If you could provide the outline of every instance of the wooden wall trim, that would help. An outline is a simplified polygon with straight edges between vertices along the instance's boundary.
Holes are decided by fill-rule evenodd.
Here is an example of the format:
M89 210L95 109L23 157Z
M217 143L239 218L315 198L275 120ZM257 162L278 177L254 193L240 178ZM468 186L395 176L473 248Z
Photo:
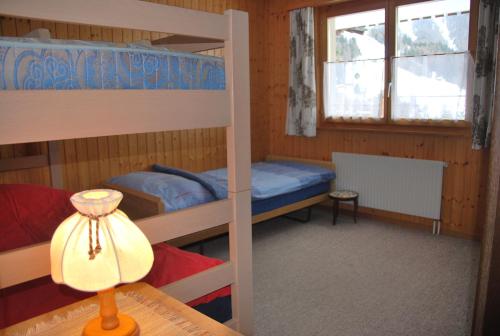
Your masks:
M23 169L36 168L48 166L49 162L47 155L36 155L32 156L28 156L20 157L5 159L0 159L0 172L10 171Z
M481 250L480 267L477 286L473 325L473 336L493 335L497 335L498 332L487 331L487 328L493 329L496 328L500 329L500 323L498 320L498 314L500 310L499 301L490 301L500 298L500 288L494 284L490 284L491 281L500 281L500 171L500 91L498 91L500 83L500 50L497 54L496 83L497 92L495 94L495 110L493 116L493 123L489 153L490 159L488 172L484 174L487 178L487 185L484 227L481 243Z
M485 300L485 310L483 326L483 336L494 336L500 334L500 321L498 317L500 313L500 190L499 188L497 195L495 219L491 222L494 226L493 239L491 249L489 272L487 282L487 292ZM500 185L500 178L497 183Z
M289 11L301 8L310 7L320 7L335 4L346 2L355 1L353 0L293 0L289 1L273 1L270 10L271 13L277 13L285 11Z
M387 223L396 224L405 227L422 230L432 233L433 223L431 219L416 216L401 214L383 210L363 207L358 207L358 215L361 217L369 218L383 221ZM480 240L480 236L476 234L472 234L464 233L459 230L455 230L447 228L439 230L441 234L471 240ZM343 211L347 211L348 213L352 213L352 205L348 204L341 204L340 207ZM325 203L324 205L331 206Z

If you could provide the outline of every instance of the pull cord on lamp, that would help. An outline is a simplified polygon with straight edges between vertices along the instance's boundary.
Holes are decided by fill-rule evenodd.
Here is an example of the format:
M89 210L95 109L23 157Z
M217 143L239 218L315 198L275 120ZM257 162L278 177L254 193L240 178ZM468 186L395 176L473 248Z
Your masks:
M154 257L150 242L138 227L121 211L117 208L123 197L122 193L108 189L100 189L80 192L71 196L71 202L78 211L62 222L56 230L52 238L50 250L52 279L59 284L65 284L72 288L87 292L98 292L100 307L100 316L88 322L83 331L83 336L102 335L123 335L132 336L139 335L139 325L129 316L118 313L115 297L114 288L117 284L134 282L144 277L152 267Z

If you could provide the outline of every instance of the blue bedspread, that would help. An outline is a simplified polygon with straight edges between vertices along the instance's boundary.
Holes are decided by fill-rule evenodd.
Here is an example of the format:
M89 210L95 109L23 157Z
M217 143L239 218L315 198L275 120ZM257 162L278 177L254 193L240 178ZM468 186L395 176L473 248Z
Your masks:
M173 211L194 206L216 200L210 192L199 183L179 176L168 174L152 172L134 172L128 174L114 177L108 180L107 182L147 193L161 198L165 208L168 211Z
M147 47L135 44L129 44L124 47L118 47L113 43L54 40L41 40L30 38L18 38L0 37L0 90L56 89L60 90L79 89L183 89L224 90L225 84L224 59L194 54L173 52L163 48Z
M333 171L317 166L288 161L270 161L266 162L252 163L252 200L260 200L270 198L275 196L292 192L314 185L332 180L336 176ZM206 180L206 182L212 184L217 191L217 197L227 197L227 169L223 168L204 172L196 175Z
M292 192L314 185L329 181L335 178L335 173L330 170L317 166L288 161L270 161L266 162L252 163L252 200L260 200L270 198L275 196ZM159 172L181 176L204 185L206 189L210 191L215 198L222 199L227 197L227 169L225 168L207 171L202 173L192 173L182 170L158 165L154 165L153 170Z
M161 198L167 211L173 211L221 199L227 198L227 169L219 169L198 173L192 173L187 171L160 165L153 165L154 172L136 172L111 178L108 182L154 195ZM252 202L260 201L306 189L313 186L322 185L335 178L335 173L330 170L317 166L285 161L277 161L273 162L261 162L252 164Z

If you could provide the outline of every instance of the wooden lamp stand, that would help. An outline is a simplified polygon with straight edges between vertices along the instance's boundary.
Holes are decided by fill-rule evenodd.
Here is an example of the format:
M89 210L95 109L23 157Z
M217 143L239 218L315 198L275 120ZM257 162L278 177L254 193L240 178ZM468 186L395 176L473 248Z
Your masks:
M88 322L83 331L82 336L138 336L140 333L138 325L130 316L122 314L118 314L115 298L115 288L111 288L106 290L100 291L98 293L100 304L100 316Z

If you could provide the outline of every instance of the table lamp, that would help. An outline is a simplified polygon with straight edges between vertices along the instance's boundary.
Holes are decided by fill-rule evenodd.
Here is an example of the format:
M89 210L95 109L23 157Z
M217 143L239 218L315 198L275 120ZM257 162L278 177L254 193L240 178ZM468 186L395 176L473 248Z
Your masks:
M130 316L119 314L115 301L114 288L117 284L134 282L145 276L152 267L154 257L150 242L138 227L121 211L117 209L118 205L123 197L122 193L114 190L104 189L99 189L80 192L73 195L70 200L78 211L63 221L56 230L52 238L50 249L52 279L59 284L65 284L72 288L82 291L91 292L98 292L100 307L100 316L88 322L83 331L83 336L100 335L139 335L139 328L137 324Z

